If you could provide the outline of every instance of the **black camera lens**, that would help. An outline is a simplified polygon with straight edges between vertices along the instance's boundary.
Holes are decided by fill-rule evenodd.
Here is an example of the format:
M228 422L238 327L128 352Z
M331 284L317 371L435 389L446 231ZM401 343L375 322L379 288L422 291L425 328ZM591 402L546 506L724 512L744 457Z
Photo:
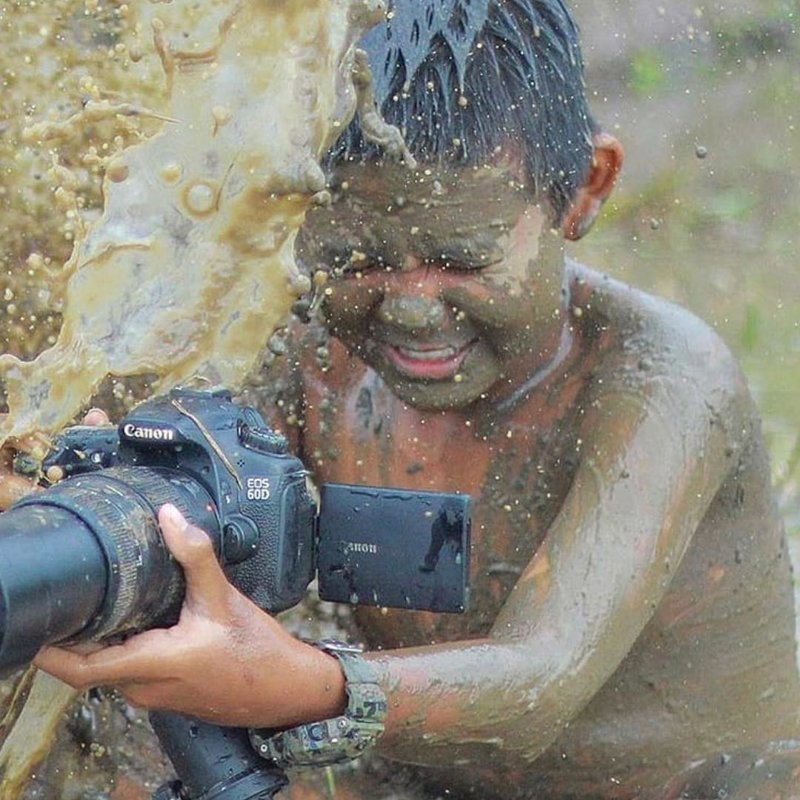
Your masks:
M177 619L184 591L182 572L165 547L157 521L157 511L165 502L176 505L188 519L208 532L218 552L220 536L219 525L211 498L200 484L183 474L165 469L117 467L67 480L48 491L28 497L0 516L0 673L26 664L44 644L92 640L169 623Z
M2 632L0 643L0 661L7 669L26 664L44 644L61 640L85 628L101 608L106 591L107 579L106 559L96 537L84 523L69 511L51 506L42 506L36 509L30 507L13 509L0 516L0 628Z

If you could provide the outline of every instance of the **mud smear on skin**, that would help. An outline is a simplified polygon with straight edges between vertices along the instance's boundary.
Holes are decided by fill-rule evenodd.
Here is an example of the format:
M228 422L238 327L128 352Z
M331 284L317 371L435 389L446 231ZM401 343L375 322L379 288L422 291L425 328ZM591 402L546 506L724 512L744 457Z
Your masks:
M331 207L312 211L299 241L299 252L311 267L327 269L346 278L326 288L323 306L331 332L379 373L402 400L427 409L452 408L474 399L506 375L499 353L507 360L512 353L522 357L549 344L536 338L531 324L532 292L542 319L556 318L565 311L566 297L563 293L563 238L556 232L547 233L547 211L534 202L530 189L519 178L513 165L499 163L467 168L438 165L413 172L388 165L378 170L352 164L336 170ZM396 349L411 345L415 337L451 347L451 357L438 374L420 372L418 360L406 370ZM417 264L421 280L432 274L438 283L438 297L407 296L396 288L408 280L389 275ZM524 233L528 246L521 257L518 243ZM464 355L455 367L453 353Z
M271 332L283 322L296 298L311 287L292 258L295 236L311 203L324 200L325 180L317 162L361 104L366 134L398 155L408 155L396 130L383 125L373 112L369 76L353 45L384 14L382 0L313 0L301 4L272 0L229 0L117 3L63 1L45 4L13 2L0 9L0 25L4 38L3 70L7 102L0 118L0 152L7 164L0 200L5 222L0 247L6 273L4 280L6 354L0 358L10 412L0 428L0 442L62 427L78 413L106 376L152 375L156 391L191 382L239 387ZM18 798L34 765L49 749L58 724L76 693L38 673L9 694L0 731L0 800ZM51 109L48 119L36 119L37 109Z
M313 263L352 272L381 265L399 269L408 255L427 256L434 252L439 263L470 269L486 269L503 258L503 240L531 200L528 190L508 169L496 166L475 167L468 176L447 166L410 171L393 164L384 164L378 177L362 165L339 168L332 188L334 202L330 207L313 211L301 236L301 253ZM508 185L510 191L499 197L496 191L498 178ZM458 227L453 227L453 218L459 219Z

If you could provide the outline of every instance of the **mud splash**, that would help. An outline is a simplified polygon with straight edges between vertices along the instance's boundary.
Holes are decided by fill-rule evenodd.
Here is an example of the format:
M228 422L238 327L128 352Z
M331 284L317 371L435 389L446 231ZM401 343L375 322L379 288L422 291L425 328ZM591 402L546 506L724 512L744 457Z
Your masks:
M7 387L10 415L0 429L0 441L35 431L54 431L72 419L106 375L157 374L156 392L193 381L238 387L267 337L287 314L293 301L310 287L309 278L299 273L293 258L294 238L314 197L320 200L326 183L317 161L356 111L358 81L352 81L356 61L353 43L383 13L380 0L319 0L305 4L220 0L208 3L138 4L127 12L127 27L140 35L150 29L166 81L166 108L156 110L93 93L73 118L34 125L27 130L28 139L56 149L99 120L160 119L160 132L102 159L104 207L102 215L83 229L76 181L64 166L56 198L74 222L75 246L60 278L67 280L61 329L55 344L29 363L7 353L0 361ZM395 138L378 129L376 137L399 146Z
M239 387L271 332L285 319L294 300L311 287L309 277L300 274L293 257L295 236L311 203L325 201L325 180L317 161L360 107L364 133L397 155L410 159L397 131L384 125L375 115L368 69L353 45L384 14L383 0L211 0L201 4L187 0L99 4L94 0L56 0L50 4L14 1L0 8L0 29L9 43L1 60L9 103L0 115L0 152L5 168L0 204L6 226L0 242L4 279L6 353L0 359L10 413L0 427L0 443L36 431L54 431L73 419L107 375L157 375L156 391L193 382ZM69 688L30 672L7 704L0 732L0 800L18 798L36 762L49 750L57 722L75 695ZM63 73L72 73L81 97L79 109L70 100ZM50 110L48 119L33 123L36 106ZM53 267L70 244L73 248L62 270ZM38 77L26 82L22 73L35 62ZM36 299L24 290L39 283ZM30 362L21 359L51 345Z

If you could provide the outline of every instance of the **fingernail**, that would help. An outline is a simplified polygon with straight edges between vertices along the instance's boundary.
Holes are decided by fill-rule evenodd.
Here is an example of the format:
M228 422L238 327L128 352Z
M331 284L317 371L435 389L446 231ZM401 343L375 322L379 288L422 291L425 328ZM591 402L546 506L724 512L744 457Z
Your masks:
M184 528L187 526L187 522L177 507L172 504L165 504L161 509L161 514L163 514L165 521L179 528Z

